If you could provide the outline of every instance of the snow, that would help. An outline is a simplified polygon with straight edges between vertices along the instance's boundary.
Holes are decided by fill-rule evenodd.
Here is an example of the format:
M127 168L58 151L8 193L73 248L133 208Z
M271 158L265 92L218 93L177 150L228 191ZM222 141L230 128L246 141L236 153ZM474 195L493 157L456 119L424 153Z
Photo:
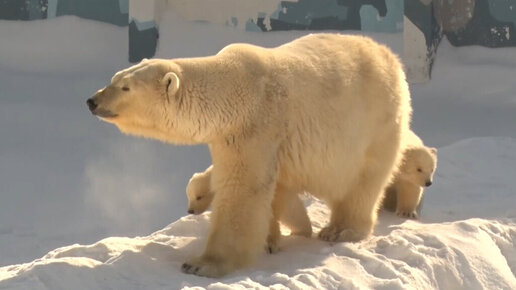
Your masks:
M414 108L413 127L428 145L437 146L439 159L434 184L426 190L421 220L407 221L382 211L374 236L362 242L329 244L315 239L287 236L282 239L280 253L261 255L256 263L220 279L209 279L180 273L180 263L203 250L209 226L209 212L199 216L186 215L185 187L189 177L211 164L206 146L180 147L122 135L111 125L100 122L87 111L85 100L108 81L113 73L127 66L127 29L67 16L43 21L0 21L0 44L0 218L0 289L197 289L205 287L212 289L248 288L297 289L309 287L320 289L516 289L516 192L512 184L516 173L516 86L514 79L516 48L453 47L445 39L438 50L431 82L411 86ZM308 32L280 32L262 33L246 32L230 27L186 22L169 12L163 17L157 57L170 58L213 54L228 43L242 41L268 46L274 46L291 40ZM328 208L318 200L304 197L316 233L328 220ZM401 54L401 35L371 34Z

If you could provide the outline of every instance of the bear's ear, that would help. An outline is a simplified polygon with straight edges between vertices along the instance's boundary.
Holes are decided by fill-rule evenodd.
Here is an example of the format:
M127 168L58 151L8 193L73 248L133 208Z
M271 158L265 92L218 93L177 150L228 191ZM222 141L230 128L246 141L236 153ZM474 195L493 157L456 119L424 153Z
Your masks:
M179 78L176 73L172 72L168 72L163 78L161 82L162 85L167 95L167 97L174 96L177 91L179 88L180 82Z
M438 154L437 153L437 149L434 147L430 147L432 148L429 148L431 153L434 155Z

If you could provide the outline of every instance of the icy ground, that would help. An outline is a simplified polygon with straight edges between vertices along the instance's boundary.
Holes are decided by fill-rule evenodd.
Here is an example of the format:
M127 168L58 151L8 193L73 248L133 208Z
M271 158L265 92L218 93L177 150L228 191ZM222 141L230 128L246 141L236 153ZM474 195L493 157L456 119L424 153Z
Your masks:
M187 216L184 189L191 174L208 166L211 160L205 147L178 147L121 135L114 127L96 120L86 109L85 100L108 82L114 72L127 66L127 29L71 17L61 17L47 21L17 22L0 21L0 289L173 289L181 287L206 287L224 289L231 287L293 289L306 287L336 289L516 289L516 191L513 186L516 176L516 48L490 49L478 47L454 48L445 40L439 48L431 82L411 86L414 109L413 128L427 144L438 147L439 162L434 184L426 192L421 221L405 221L389 213L381 213L374 237L357 244L328 244L314 238L286 237L282 240L282 252L260 256L256 264L220 279L211 279L182 274L179 269L185 259L202 251L209 223L209 213L199 216ZM198 23L185 23L170 13L162 24L158 57L169 58L214 54L227 43L243 41L272 47L304 34L299 32L271 33L252 33ZM316 233L327 221L327 208L317 200L305 198ZM401 53L401 35L375 35L374 38Z

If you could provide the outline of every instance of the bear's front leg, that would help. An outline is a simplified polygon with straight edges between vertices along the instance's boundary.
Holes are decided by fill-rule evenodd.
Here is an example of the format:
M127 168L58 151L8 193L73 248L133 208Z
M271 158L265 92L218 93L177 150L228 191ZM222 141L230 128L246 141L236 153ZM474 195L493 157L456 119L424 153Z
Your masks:
M416 210L419 203L421 199L423 189L417 185L407 181L400 181L397 185L397 204L396 213L399 217L415 219L419 218Z
M260 143L248 148L232 148L226 145L210 145L213 161L212 188L216 193L212 205L211 226L206 248L201 256L185 262L182 267L182 271L186 273L210 277L219 277L251 263L258 253L263 253L265 248L267 235L269 231L272 214L271 206L275 184L277 177L277 167L275 155L266 150L260 151Z

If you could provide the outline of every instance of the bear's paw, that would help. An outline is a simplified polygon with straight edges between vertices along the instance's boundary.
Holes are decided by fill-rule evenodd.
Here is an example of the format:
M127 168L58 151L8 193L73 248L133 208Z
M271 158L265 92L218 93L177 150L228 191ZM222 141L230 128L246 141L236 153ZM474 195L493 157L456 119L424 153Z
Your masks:
M417 212L415 211L411 211L399 210L395 212L399 217L404 218L413 219L417 219L419 218Z
M213 278L220 277L230 272L234 269L227 261L207 259L202 257L198 257L186 262L182 264L181 271L184 273Z
M363 231L352 229L346 229L340 230L333 226L327 226L320 231L318 236L322 240L329 242L357 242L367 237L371 233L368 231Z

